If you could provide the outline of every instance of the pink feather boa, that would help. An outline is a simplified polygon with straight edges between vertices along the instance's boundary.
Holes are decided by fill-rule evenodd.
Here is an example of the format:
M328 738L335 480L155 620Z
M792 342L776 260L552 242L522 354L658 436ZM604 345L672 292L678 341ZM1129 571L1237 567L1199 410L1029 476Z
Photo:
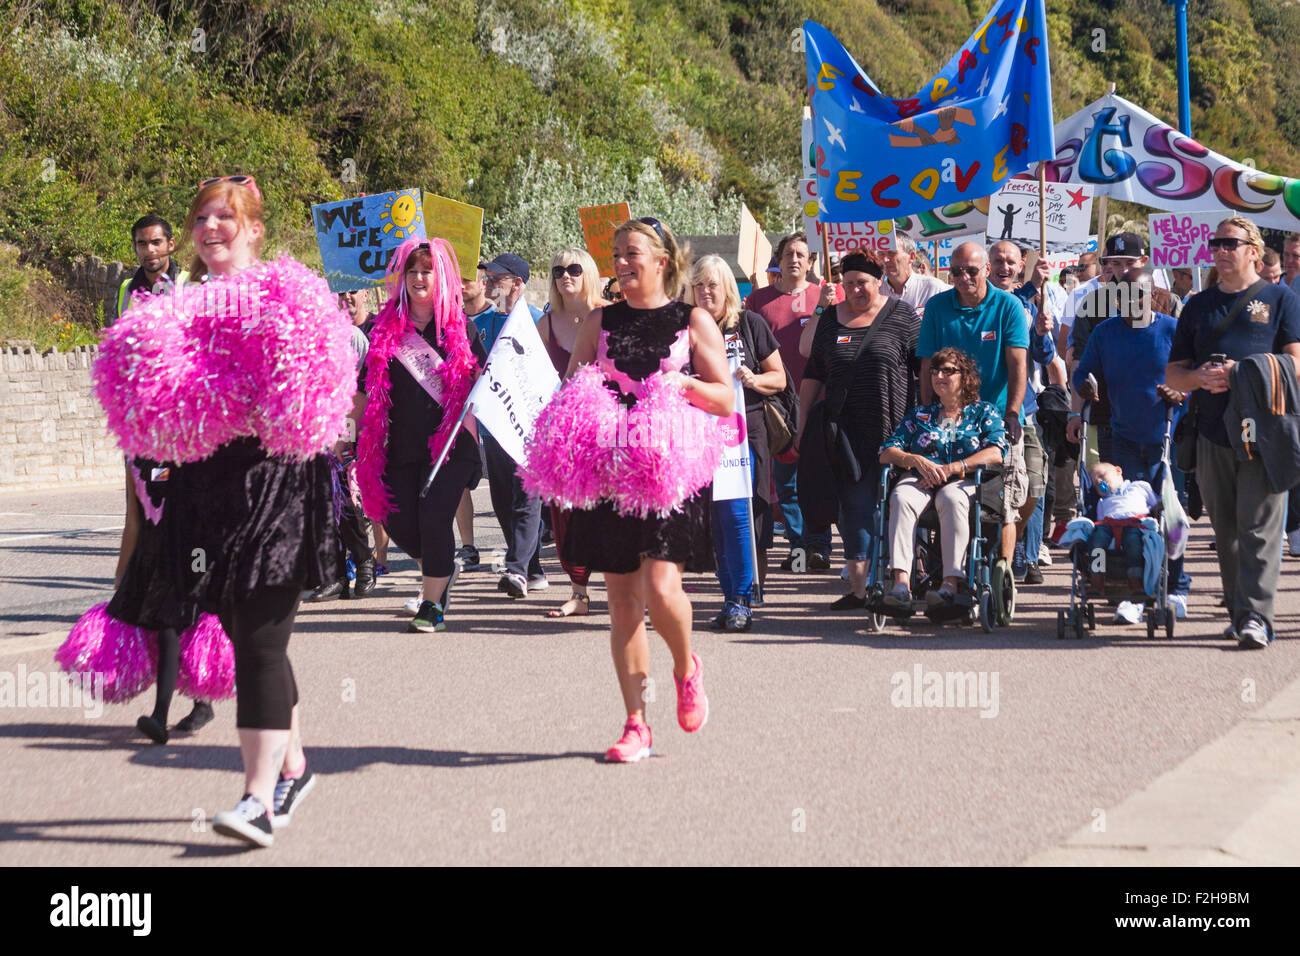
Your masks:
M640 399L630 413L604 384L604 374L594 364L581 367L543 410L526 445L525 463L520 467L522 483L528 491L566 508L587 509L606 499L623 515L641 517L670 514L712 480L722 456L725 423L690 404L679 389L657 372L645 380Z
M355 388L355 361L351 346L350 322L321 277L290 257L256 264L234 276L186 285L161 296L140 296L131 310L106 332L94 370L95 394L107 413L109 427L127 454L187 463L204 459L228 441L245 435L258 438L270 454L307 459L326 449L343 433Z
M394 255L388 271L390 297L376 319L367 360L366 385L367 401L358 439L356 478L366 516L382 524L393 509L393 501L382 480L386 467L389 414L392 408L390 367L404 334L416 330L410 320L404 293L405 269L408 256L423 244L429 246L444 294L438 294L434 315L439 343L447 354L441 367L443 416L440 427L429 441L431 464L455 437L453 433L473 384L477 363L468 340L457 259L453 248L442 239L412 239L403 244Z

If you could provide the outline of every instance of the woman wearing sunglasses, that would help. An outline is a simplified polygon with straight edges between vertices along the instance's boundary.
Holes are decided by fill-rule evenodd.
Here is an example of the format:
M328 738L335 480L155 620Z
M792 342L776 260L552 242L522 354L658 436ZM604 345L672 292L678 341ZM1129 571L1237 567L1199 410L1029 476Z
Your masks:
M259 262L265 231L261 193L251 176L206 180L190 207L182 235L193 245L192 284L165 302L135 309L109 331L96 368L97 392L125 449L182 463L169 478L171 567L182 593L218 617L234 648L238 730L245 775L243 796L234 809L214 816L215 832L265 848L315 784L301 743L298 691L286 651L301 595L332 580L338 553L331 466L324 452L343 435L356 384L350 325L321 277L288 257L267 263Z
M601 296L598 269L588 251L574 247L563 249L556 253L551 262L549 290L549 309L538 322L538 330L548 354L558 374L563 377L567 371L581 326L596 308L609 304ZM562 558L570 511L551 504L551 512L557 553L571 582L571 595L560 607L547 611L547 618L585 616L589 611L588 585L591 571L584 566L571 564Z
M682 587L682 570L708 571L714 564L707 491L700 490L665 517L623 514L607 500L591 508L572 511L562 552L566 562L604 572L611 620L611 648L627 717L620 740L605 753L609 762L634 762L652 754L651 733L644 719L650 656L645 621L647 608L654 628L669 646L674 662L679 726L688 733L700 730L709 715L699 657L691 651L692 606ZM594 362L622 403L633 410L646 393L648 380L657 375L677 385L691 405L713 416L733 413L733 389L721 333L710 314L680 301L689 270L689 260L665 225L652 218L626 222L614 232L614 266L626 301L596 309L580 328L566 376L572 378L581 366Z
M884 443L878 460L908 473L894 485L890 498L890 558L894 584L883 600L892 607L911 607L911 579L916 521L934 499L939 519L943 578L941 586L925 595L929 606L953 603L963 578L962 567L970 537L969 510L975 494L974 469L1001 462L1008 448L1002 418L995 406L979 400L981 379L974 359L965 352L951 347L938 350L929 366L936 402L913 408Z

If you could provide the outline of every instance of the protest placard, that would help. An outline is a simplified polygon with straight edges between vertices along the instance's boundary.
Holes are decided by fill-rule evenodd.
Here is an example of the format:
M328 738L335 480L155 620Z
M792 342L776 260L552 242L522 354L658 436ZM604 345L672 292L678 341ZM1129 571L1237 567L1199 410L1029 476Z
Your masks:
M1044 211L1040 214L1039 183L1034 180L1010 180L990 199L986 237L989 243L1005 240L1036 250L1040 248L1040 223L1045 217L1047 251L1049 255L1068 253L1080 254L1086 250L1090 234L1092 187L1087 185L1069 186L1053 183L1045 184L1043 197Z
M824 223L830 254L842 256L857 250L877 251L881 252L895 249L894 232L894 220L853 223ZM820 249L820 240L813 238L817 235L819 207L816 179L803 179L799 185L804 227L809 237L810 249Z
M608 278L614 276L613 259L613 236L616 228L631 218L630 205L626 202L578 208L587 250L597 264L600 276Z
M324 273L331 291L340 292L367 288L382 284L385 272L394 250L408 238L426 236L422 211L421 190L408 189L311 206Z
M772 256L772 245L746 206L742 202L740 217L739 242L737 256L737 263L745 275L750 278L756 288L766 287L769 283L769 276L766 270ZM810 250L814 248L813 241L810 236Z
M1213 237L1218 223L1228 216L1221 211L1182 213L1154 213L1149 215L1151 246L1151 266L1155 268L1210 267L1214 262L1208 246L1208 240Z
M424 192L423 197L423 216L427 235L444 239L451 245L456 254L462 278L471 281L476 278L480 251L483 217L482 208Z

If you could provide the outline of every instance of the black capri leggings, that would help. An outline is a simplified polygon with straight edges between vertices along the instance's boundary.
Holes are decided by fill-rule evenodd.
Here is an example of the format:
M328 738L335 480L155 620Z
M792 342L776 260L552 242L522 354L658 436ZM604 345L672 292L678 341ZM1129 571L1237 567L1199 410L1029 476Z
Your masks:
M298 692L287 654L287 648L302 590L294 587L269 587L256 590L248 600L221 611L218 618L234 646L237 694L237 727L243 729L290 730L291 710L298 702Z
M448 458L440 470L427 496L420 498L420 492L430 471L429 464L407 464L390 466L383 481L393 496L396 506L385 523L389 535L405 553L420 560L423 576L436 578L451 576L454 564L455 545L453 522L462 494L476 466L474 461Z

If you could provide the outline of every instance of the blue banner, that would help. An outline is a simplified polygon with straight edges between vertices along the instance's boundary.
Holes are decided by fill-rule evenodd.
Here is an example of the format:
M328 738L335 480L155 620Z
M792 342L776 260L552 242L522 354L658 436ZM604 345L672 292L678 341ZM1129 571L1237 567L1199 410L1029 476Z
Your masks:
M426 238L422 209L422 194L418 188L314 205L312 211L324 273L331 291L340 292L367 288L382 284L387 266L395 249L409 237Z
M813 20L804 23L807 78L811 100L822 222L858 222L911 215L949 204L994 194L1008 178L1055 154L1044 0L999 0L975 33L941 71L910 98L888 99L832 34Z

